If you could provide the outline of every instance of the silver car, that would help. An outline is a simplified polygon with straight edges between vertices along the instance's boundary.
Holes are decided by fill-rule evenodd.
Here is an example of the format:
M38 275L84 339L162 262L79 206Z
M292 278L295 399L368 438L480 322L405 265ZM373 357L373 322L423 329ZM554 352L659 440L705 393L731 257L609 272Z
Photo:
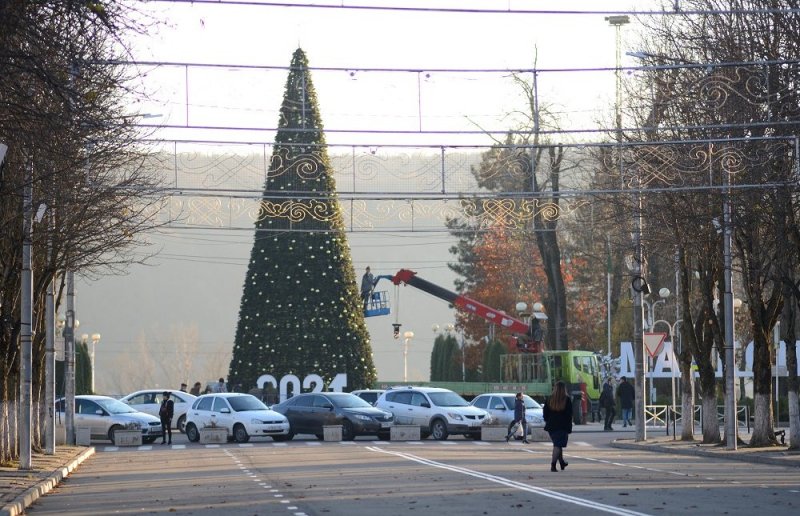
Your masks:
M119 400L129 405L136 410L158 417L160 405L163 400L163 392L169 392L174 405L173 427L179 430L180 432L185 433L186 414L191 407L197 396L178 390L164 389L150 389L133 392Z
M162 436L161 422L158 418L136 410L122 402L111 397L92 395L77 395L75 399L74 428L89 428L92 440L109 440L114 442L114 432L118 430L134 427L138 427L142 433L142 442L148 444L153 443L157 438ZM56 423L64 425L64 412L65 402L63 398L56 401Z
M510 425L514 418L514 413L515 393L486 393L476 397L471 401L471 405L487 411L497 424ZM523 399L526 409L526 422L528 434L532 432L532 427L540 427L544 425L543 412L542 406L530 397L523 394Z

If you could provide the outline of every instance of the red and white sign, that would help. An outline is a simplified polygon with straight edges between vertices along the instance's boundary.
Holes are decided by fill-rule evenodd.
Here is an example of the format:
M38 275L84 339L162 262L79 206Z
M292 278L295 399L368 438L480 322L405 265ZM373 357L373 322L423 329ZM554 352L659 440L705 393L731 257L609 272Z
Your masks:
M666 333L647 333L647 332L643 334L643 340L645 348L650 356L654 357L660 354L662 350L665 339L667 335Z

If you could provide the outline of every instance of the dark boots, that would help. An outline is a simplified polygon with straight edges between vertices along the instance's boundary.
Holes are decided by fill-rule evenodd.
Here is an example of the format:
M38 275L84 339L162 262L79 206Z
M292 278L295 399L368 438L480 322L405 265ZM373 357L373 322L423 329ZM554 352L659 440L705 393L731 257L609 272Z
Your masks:
M554 446L552 451L551 472L557 472L556 464L559 464L562 471L569 465L563 458L563 449L559 447Z

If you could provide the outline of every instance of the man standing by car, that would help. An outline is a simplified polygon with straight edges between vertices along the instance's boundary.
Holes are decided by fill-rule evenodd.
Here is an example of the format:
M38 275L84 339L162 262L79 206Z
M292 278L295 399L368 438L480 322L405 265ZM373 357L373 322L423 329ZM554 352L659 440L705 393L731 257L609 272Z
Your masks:
M170 398L170 393L167 391L163 391L163 398L159 410L159 414L162 430L162 444L171 444L171 430L172 426L171 421L174 415L174 402Z
M527 436L527 429L525 413L525 405L522 392L518 392L515 397L514 414L514 420L509 424L508 431L506 438L507 443L515 432L517 424L522 425L523 437L523 443L528 445Z

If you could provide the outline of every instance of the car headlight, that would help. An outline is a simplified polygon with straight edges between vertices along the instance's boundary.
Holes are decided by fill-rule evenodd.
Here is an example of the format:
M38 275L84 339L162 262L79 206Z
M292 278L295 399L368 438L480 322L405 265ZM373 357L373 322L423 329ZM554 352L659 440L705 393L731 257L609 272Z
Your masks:
M251 419L250 423L254 425L259 425L264 423L260 420L256 419Z
M373 419L372 418L368 416L359 414L354 414L354 417L357 419L365 421L369 421Z
M460 414L456 413L448 413L448 417L454 420L459 421L463 420L463 418Z

